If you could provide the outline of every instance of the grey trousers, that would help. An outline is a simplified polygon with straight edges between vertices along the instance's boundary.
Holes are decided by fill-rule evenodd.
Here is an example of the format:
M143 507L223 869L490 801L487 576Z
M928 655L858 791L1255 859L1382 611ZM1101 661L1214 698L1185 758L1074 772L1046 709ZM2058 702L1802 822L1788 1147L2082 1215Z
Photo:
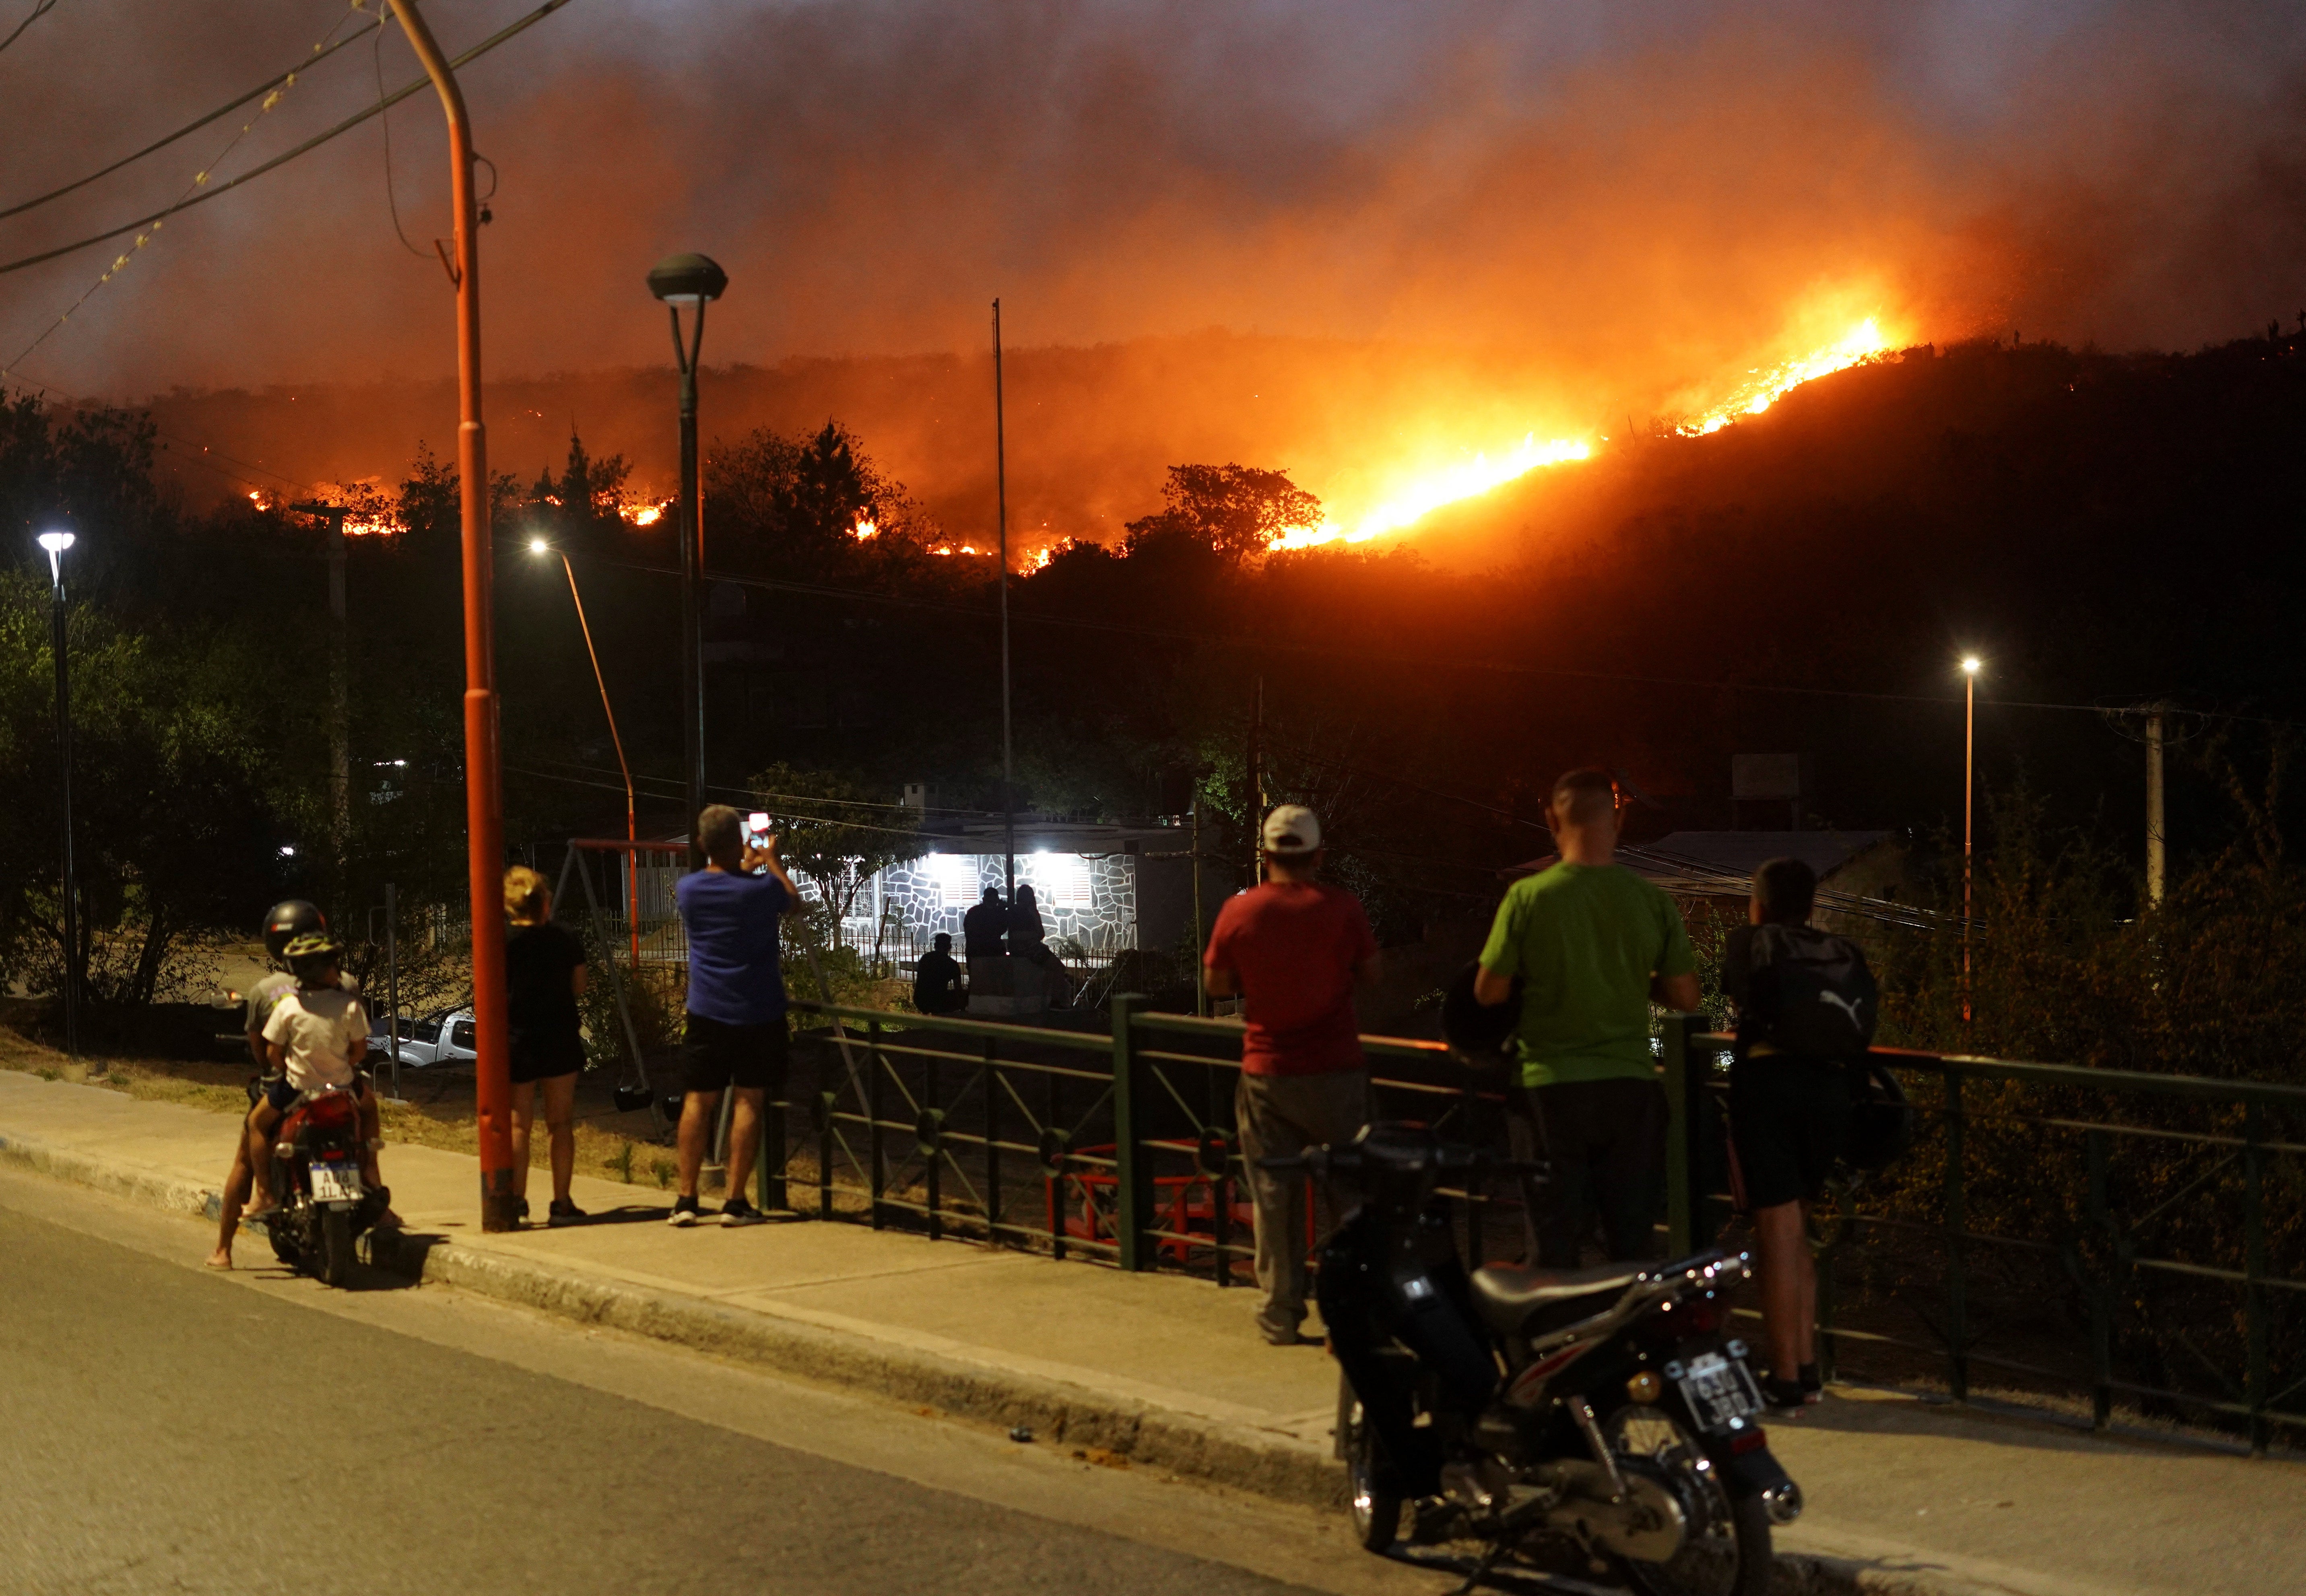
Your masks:
M1260 1158L1293 1156L1311 1146L1348 1143L1363 1127L1369 1116L1370 1077L1366 1068L1314 1075L1278 1076L1241 1075L1236 1092L1236 1116L1241 1148L1255 1209L1255 1264L1257 1279L1266 1299L1258 1321L1269 1333L1285 1336L1298 1327L1306 1313L1306 1181L1302 1173L1266 1171L1257 1166Z

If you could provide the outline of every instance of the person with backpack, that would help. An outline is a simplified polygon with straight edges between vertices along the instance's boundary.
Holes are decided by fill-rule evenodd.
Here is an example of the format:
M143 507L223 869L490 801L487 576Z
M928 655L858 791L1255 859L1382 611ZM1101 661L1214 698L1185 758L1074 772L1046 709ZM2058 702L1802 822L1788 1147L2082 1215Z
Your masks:
M1738 1016L1730 1092L1730 1119L1736 1184L1755 1238L1770 1375L1764 1393L1772 1407L1789 1413L1820 1398L1822 1385L1815 1348L1816 1280L1807 1231L1808 1213L1836 1159L1849 1149L1853 1133L1853 1071L1865 1066L1878 1018L1878 991L1862 952L1853 942L1809 926L1817 879L1811 867L1797 858L1779 858L1763 864L1754 876L1747 926L1733 930L1724 946L1721 986Z

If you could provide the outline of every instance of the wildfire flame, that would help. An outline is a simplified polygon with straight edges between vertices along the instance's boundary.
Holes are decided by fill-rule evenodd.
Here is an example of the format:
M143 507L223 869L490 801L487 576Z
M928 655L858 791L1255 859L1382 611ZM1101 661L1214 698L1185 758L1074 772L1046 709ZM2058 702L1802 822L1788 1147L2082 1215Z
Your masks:
M1286 533L1274 546L1282 549L1307 548L1333 542L1359 542L1405 528L1441 506L1488 491L1539 467L1589 458L1593 447L1583 440L1554 440L1540 443L1532 433L1516 448L1493 461L1484 454L1413 481L1394 496L1366 513L1350 527L1327 518L1320 526Z
M853 535L859 542L870 540L878 534L879 529L876 523L871 520L860 519L852 529Z
M1729 398L1677 429L1683 436L1708 436L1743 416L1760 414L1795 386L1849 367L1890 348L1875 317L1867 317L1835 344L1771 367L1755 369Z
M1534 470L1591 458L1596 443L1584 439L1557 439L1541 443L1532 432L1516 448L1492 459L1484 455L1399 482L1383 501L1348 522L1325 516L1320 525L1289 531L1273 544L1276 549L1298 549L1340 542L1356 543L1409 528L1437 508L1492 491ZM1834 342L1771 366L1752 369L1727 397L1677 428L1684 436L1707 436L1745 416L1762 414L1792 388L1881 354L1892 347L1876 316L1867 316Z

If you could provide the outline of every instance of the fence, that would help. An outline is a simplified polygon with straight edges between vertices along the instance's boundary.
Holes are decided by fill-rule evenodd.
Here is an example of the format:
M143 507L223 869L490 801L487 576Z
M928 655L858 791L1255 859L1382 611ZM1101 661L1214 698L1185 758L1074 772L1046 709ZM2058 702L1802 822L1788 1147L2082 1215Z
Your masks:
M1900 1078L1917 1113L1917 1139L1900 1165L1868 1184L1835 1191L1819 1213L1819 1331L1824 1372L1863 1360L1892 1377L1940 1371L1953 1398L1968 1399L1977 1370L1990 1370L2025 1387L2087 1391L2096 1427L2106 1427L2117 1398L2174 1418L2216 1414L2244 1429L2253 1451L2264 1451L2275 1426L2306 1427L2306 1088L1877 1049L1873 1055ZM1677 1016L1666 1032L1666 1085L1671 1103L1667 1206L1676 1250L1717 1233L1729 1214L1723 1111L1730 1038Z
M1864 1370L1894 1381L1940 1372L1957 1401L1988 1370L2034 1391L2082 1390L2102 1428L2117 1404L2233 1421L2262 1451L2276 1428L2306 1430L2306 1088L1876 1049L1907 1084L1922 1125L1911 1153L1868 1187L1838 1189L1818 1212L1821 1350L1828 1378ZM797 1003L799 1015L829 1023L800 1033L786 1097L770 1107L761 1206L1149 1269L1168 1267L1241 1284L1254 1250L1233 1106L1240 1023L1145 1011L1142 998L1122 994L1104 1028L1063 1029ZM1724 1104L1730 1038L1674 1016L1664 1035L1664 1079L1670 1105L1665 1203L1670 1246L1679 1255L1713 1242L1730 1220ZM1475 1080L1436 1042L1367 1037L1379 1117L1420 1119L1454 1139L1492 1148L1507 1144L1512 1105L1501 1081ZM1521 1255L1524 1191L1514 1180L1453 1191L1470 1261Z
M913 1223L935 1238L955 1235L1107 1260L1130 1270L1170 1266L1238 1284L1253 1257L1245 1178L1232 1107L1242 1029L1237 1022L1144 1012L1140 997L1114 997L1109 1028L1092 1031L885 1013L811 1002L796 1009L838 1023L802 1034L787 1101L772 1107L767 1146L785 1148L781 1165L763 1170L762 1204L873 1224ZM1474 1084L1437 1042L1369 1037L1363 1043L1382 1071L1375 1084L1380 1114L1428 1120L1450 1135L1486 1142L1502 1136L1503 1092ZM1521 1191L1460 1191L1469 1251L1484 1257L1496 1209L1520 1224ZM803 1109L805 1128L786 1114Z

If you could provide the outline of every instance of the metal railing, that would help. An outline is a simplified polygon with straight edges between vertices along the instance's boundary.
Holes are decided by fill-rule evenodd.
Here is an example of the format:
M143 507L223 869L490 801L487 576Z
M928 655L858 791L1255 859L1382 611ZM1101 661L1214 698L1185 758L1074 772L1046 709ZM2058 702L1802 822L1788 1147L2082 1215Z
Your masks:
M2232 1421L2262 1451L2276 1430L2306 1423L2306 1088L1875 1049L1907 1086L1920 1127L1909 1155L1862 1187L1838 1187L1818 1213L1821 1354L1829 1378L1868 1361L1892 1382L1940 1376L1958 1401L1985 1371L2027 1387L2086 1391L2101 1428L2119 1404ZM762 1206L1100 1261L1132 1270L1174 1268L1237 1284L1255 1252L1234 1103L1243 1026L1145 1010L1143 998L1123 994L1096 1030L903 1014L799 1002L795 1068L784 1098L772 1106L758 1199ZM1726 1037L1679 1015L1666 1023L1662 1078L1670 1105L1664 1227L1677 1255L1711 1244L1729 1223ZM1465 1071L1439 1042L1365 1036L1379 1116L1420 1120L1465 1143L1504 1148L1516 1095ZM1456 1197L1468 1260L1521 1255L1524 1190L1507 1178Z
M785 1154L762 1170L762 1205L888 1225L1108 1261L1126 1269L1179 1268L1234 1284L1254 1255L1248 1192L1233 1107L1243 1028L1239 1022L1145 1011L1140 996L1115 996L1109 1027L1089 1030L882 1012L816 1002L795 1003L796 1015L833 1022L798 1033L795 1078L773 1113L766 1145ZM1396 1067L1372 1082L1382 1114L1424 1120L1465 1140L1502 1141L1506 1095L1449 1062L1441 1043L1373 1037L1362 1038L1373 1063ZM1519 1225L1522 1190L1508 1181L1502 1191L1461 1191L1468 1248L1486 1256L1486 1228L1502 1208Z
M1872 1056L1899 1076L1917 1115L1915 1144L1896 1166L1864 1184L1834 1191L1818 1226L1820 1360L1829 1378L1853 1356L1880 1356L1908 1373L1938 1368L1953 1399L1968 1400L1977 1370L2088 1393L2095 1426L2105 1428L2118 1399L2170 1417L2212 1414L2240 1423L2254 1453L2265 1450L2275 1425L2306 1426L2306 1091L2305 1088L1875 1048ZM1715 1236L1730 1217L1724 1130L1730 1038L1681 1015L1667 1026L1664 1079L1671 1105L1668 1177L1669 1228L1677 1251Z

